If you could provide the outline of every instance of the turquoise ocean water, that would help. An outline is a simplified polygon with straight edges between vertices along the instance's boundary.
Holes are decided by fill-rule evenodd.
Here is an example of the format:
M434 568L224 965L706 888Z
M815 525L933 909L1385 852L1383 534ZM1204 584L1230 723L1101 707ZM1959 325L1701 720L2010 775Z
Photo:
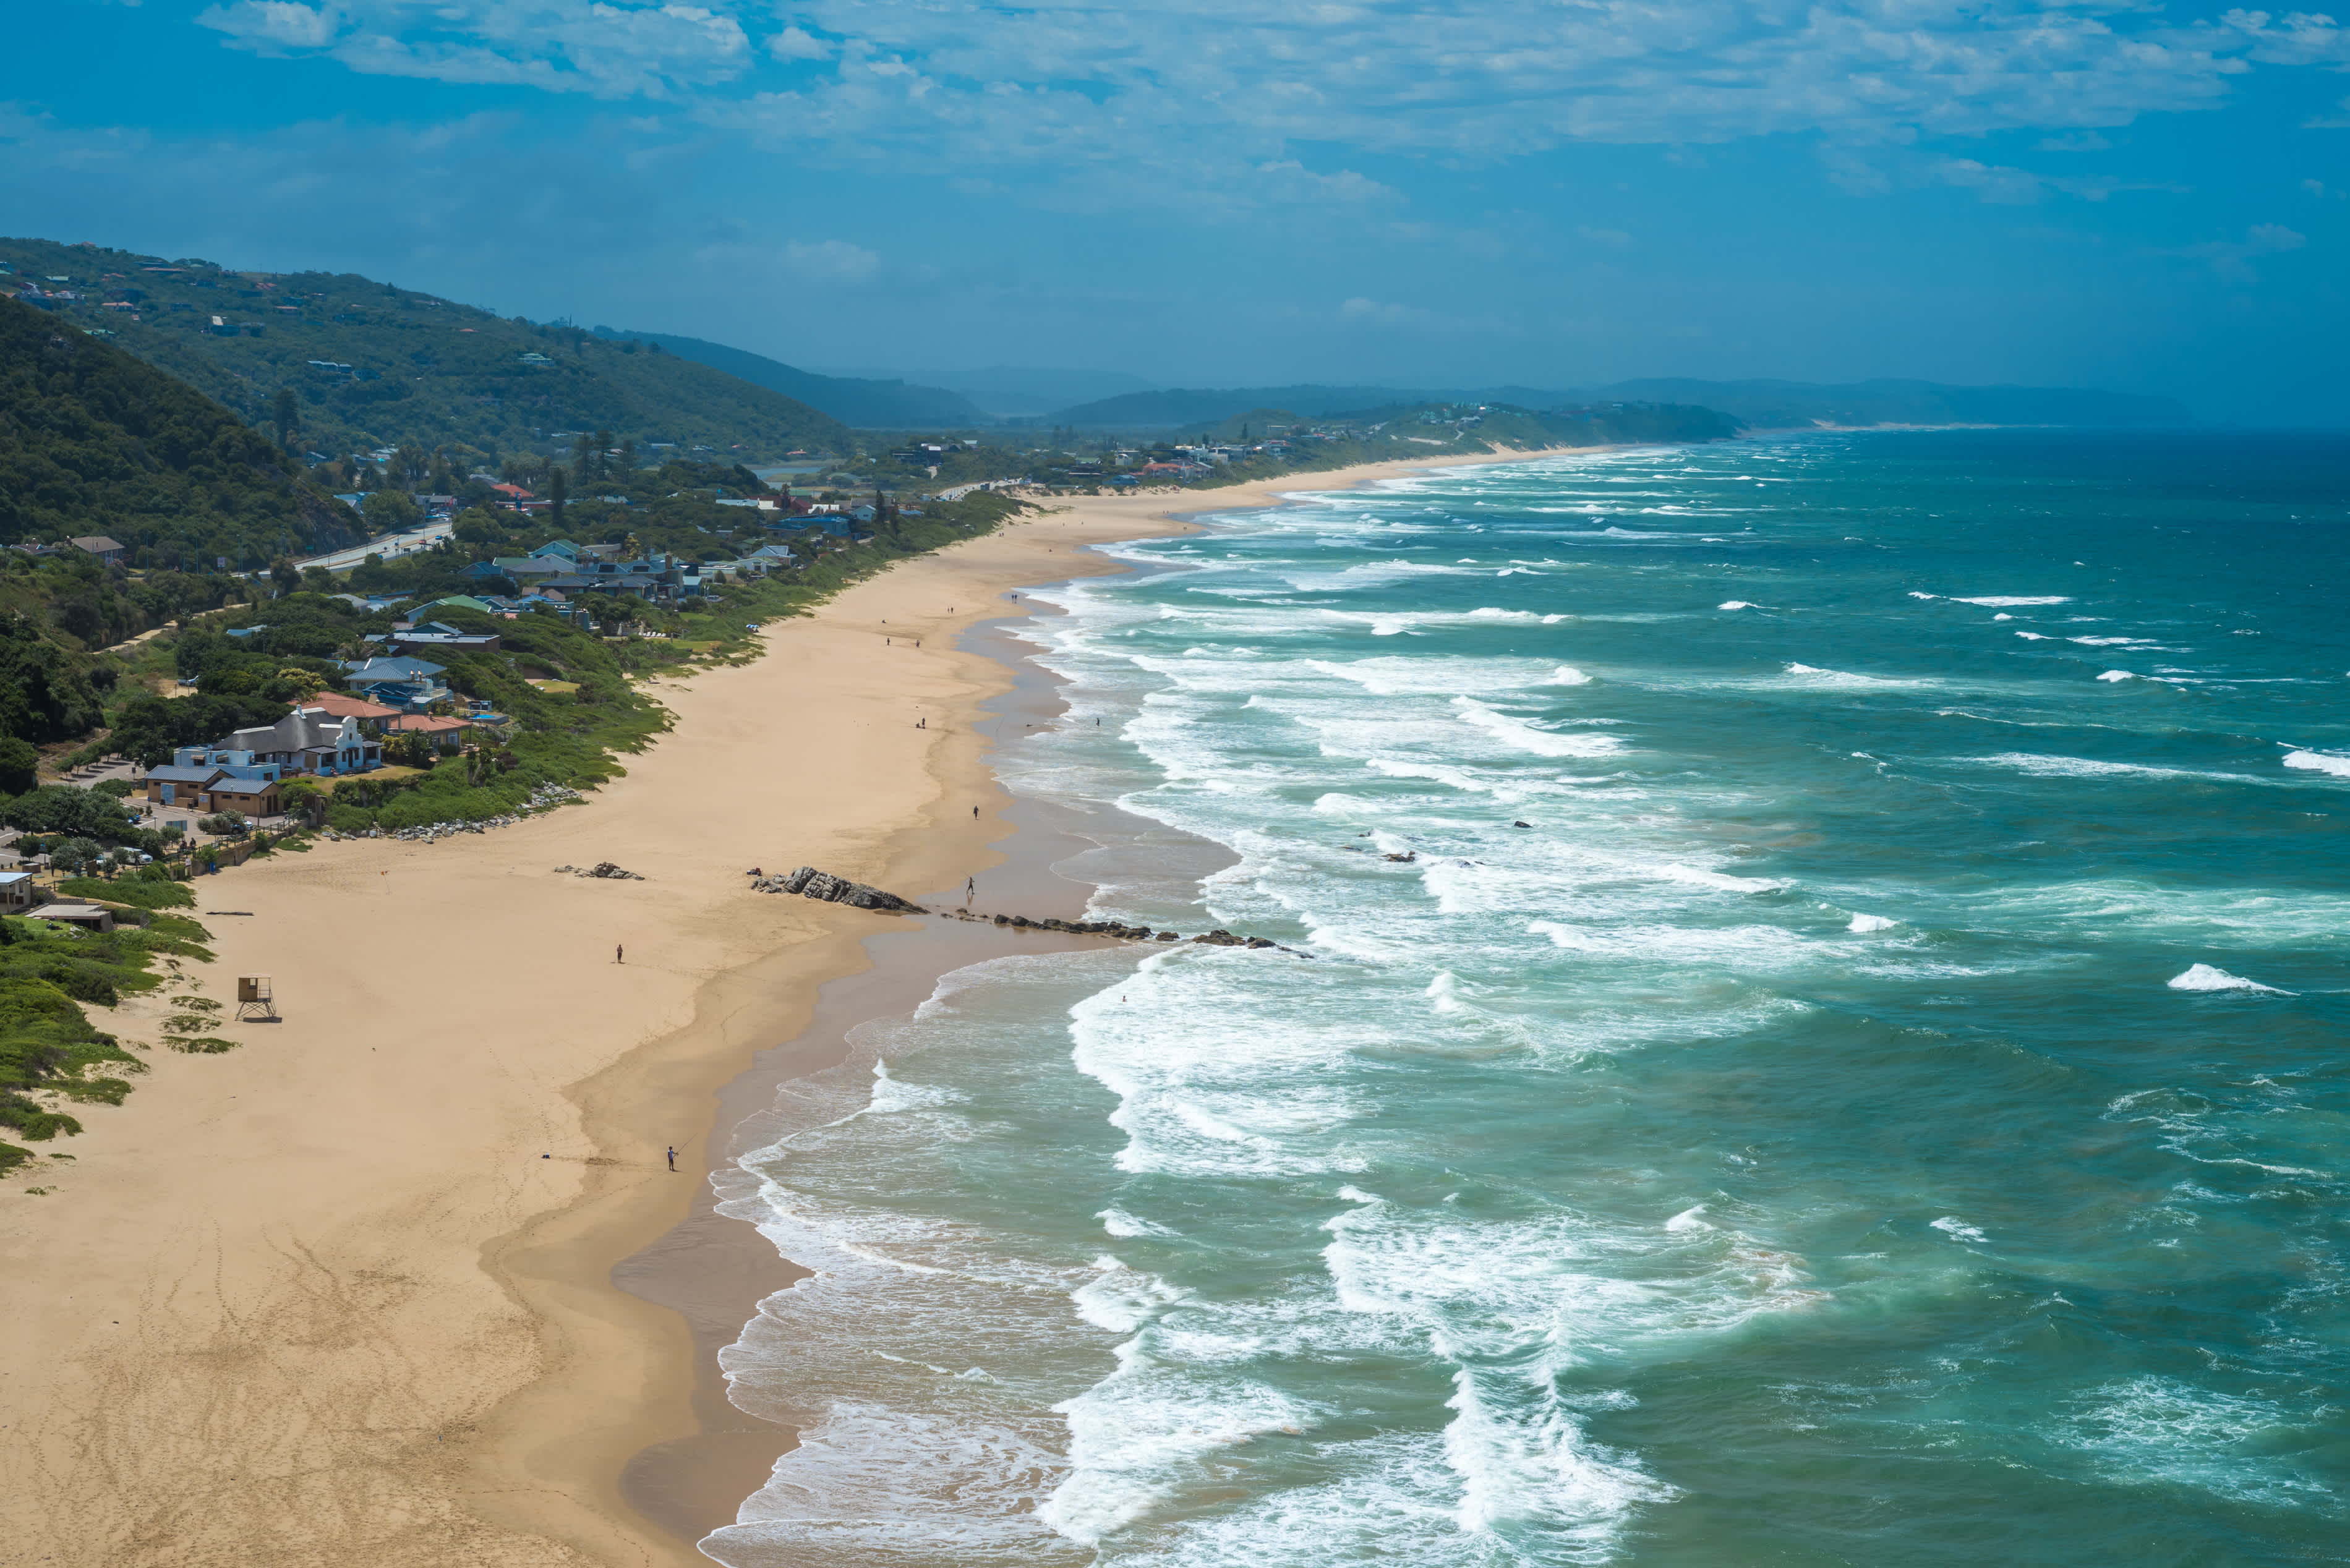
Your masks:
M1105 914L1270 935L1309 957L1198 949L1012 958L958 971L913 1020L868 1029L849 1066L786 1090L785 1134L727 1180L728 1205L819 1276L771 1300L725 1357L739 1404L822 1416L711 1552L727 1563L1510 1568L1519 1564L2244 1564L2350 1562L2350 620L2342 608L2350 445L2339 437L1982 431L1831 434L1457 470L1218 522L1211 533L1121 549L1136 574L1048 590L1047 663L1070 681L1068 726L1005 749L1016 790L1127 811L1229 846L1239 862L1204 885L1141 872L1101 888Z

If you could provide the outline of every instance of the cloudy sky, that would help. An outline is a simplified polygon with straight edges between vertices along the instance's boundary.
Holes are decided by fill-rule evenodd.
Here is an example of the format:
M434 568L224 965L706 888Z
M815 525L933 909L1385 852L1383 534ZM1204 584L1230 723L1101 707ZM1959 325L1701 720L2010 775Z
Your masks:
M2350 28L2322 14L2073 0L1292 0L1288 5L834 0L651 5L565 0L53 0L13 10L0 82L0 229L272 269L346 268L513 313L710 337L814 368L1100 367L1188 386L1312 379L1567 386L1646 374L2084 384L2175 393L2211 419L2350 421L2345 299L2350 204Z

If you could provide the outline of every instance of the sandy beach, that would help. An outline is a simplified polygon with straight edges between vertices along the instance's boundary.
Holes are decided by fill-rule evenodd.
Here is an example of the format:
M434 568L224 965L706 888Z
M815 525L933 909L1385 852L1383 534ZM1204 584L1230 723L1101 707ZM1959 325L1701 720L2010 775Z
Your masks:
M730 1272L697 1298L729 1311L792 1277L724 1246L698 1262L684 1224L706 1206L710 1137L756 1107L713 1098L765 1052L808 1035L822 986L872 968L867 940L903 928L902 919L745 891L744 869L806 864L912 894L987 872L1014 828L976 724L1014 680L1003 662L956 644L974 622L1022 613L1003 597L1023 586L1118 568L1085 546L1179 530L1182 514L1265 504L1282 492L1331 489L1436 466L1421 461L1178 496L1055 500L998 534L901 564L768 633L763 659L658 685L675 727L589 802L516 826L431 845L348 841L255 862L196 886L220 960L191 970L204 994L229 1001L237 974L273 975L284 1022L232 1028L243 1049L207 1058L161 1051L125 1106L81 1108L86 1136L40 1147L72 1154L0 1192L0 1563L231 1565L684 1564L708 1561L637 1507L666 1484L639 1459L725 1423L695 1377L712 1331L658 1301L661 1269ZM755 1440L725 1469L710 1448L707 1486L746 1492L764 1477ZM130 1002L99 1026L151 1041L162 1007ZM609 859L645 880L584 880L552 869Z

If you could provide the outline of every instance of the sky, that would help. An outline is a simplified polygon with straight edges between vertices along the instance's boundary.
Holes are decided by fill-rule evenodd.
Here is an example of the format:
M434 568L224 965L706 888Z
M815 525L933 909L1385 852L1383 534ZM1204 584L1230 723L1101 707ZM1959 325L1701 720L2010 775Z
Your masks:
M994 365L1091 367L1184 386L1335 382L1569 388L1648 375L2078 385L2171 394L2213 421L2349 424L2350 16L2084 0L1417 0L989 5L920 0L639 5L604 0L50 0L12 9L0 79L0 231L276 271L348 270L519 316L706 337L806 367L910 372Z

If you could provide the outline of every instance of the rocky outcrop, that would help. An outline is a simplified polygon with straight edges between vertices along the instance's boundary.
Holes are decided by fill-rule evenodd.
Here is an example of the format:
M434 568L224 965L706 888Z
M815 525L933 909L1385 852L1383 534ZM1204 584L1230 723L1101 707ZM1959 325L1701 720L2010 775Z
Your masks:
M590 867L576 867L568 865L554 868L557 874L569 874L577 877L607 879L645 880L641 874L630 872L611 862L600 862Z
M922 913L923 909L884 890L817 871L813 867L802 866L785 877L760 877L752 883L755 891L795 894L820 901L838 903L859 909L886 912Z
M1107 920L1070 920L1054 918L1032 919L1023 915L977 913L963 908L930 910L880 889L849 881L804 866L783 877L754 874L751 887L757 892L790 894L883 912L933 913L954 919L992 923L1002 928L1100 937L1139 942L1176 943L1186 940L1178 932ZM1260 937L1243 938L1221 929L1188 940L1195 943L1226 947L1295 951Z

